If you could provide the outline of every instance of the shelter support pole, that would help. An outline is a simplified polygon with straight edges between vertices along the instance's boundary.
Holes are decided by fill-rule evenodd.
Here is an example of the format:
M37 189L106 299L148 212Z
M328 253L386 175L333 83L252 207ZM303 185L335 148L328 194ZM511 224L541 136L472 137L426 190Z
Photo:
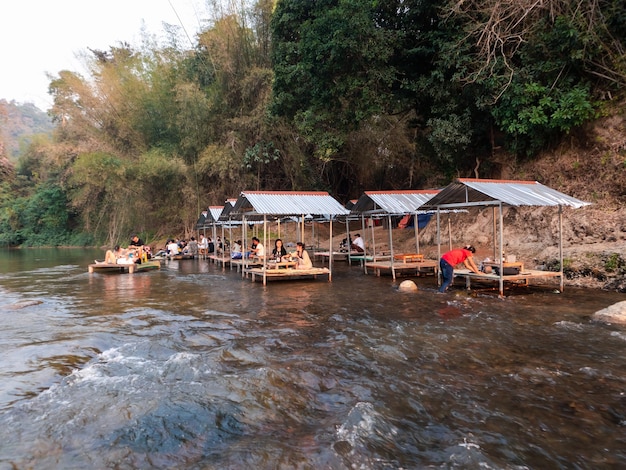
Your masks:
M447 220L448 224L449 242L449 250L452 250L452 237L451 226L450 213L448 213L448 218Z
M364 249L363 258L363 263L364 273L367 274L366 262L367 258L367 251L368 250ZM365 219L363 214L361 214L361 230L363 234L364 236L365 234Z
M416 245L416 253L420 254L419 235L418 218L418 214L417 211L414 215L414 226Z
M372 247L373 259L375 262L376 258L376 246L375 239L374 220L371 216L369 219L371 229Z
M564 286L563 260L563 242L562 238L563 228L562 211L562 207L560 204L558 207L558 213L559 219L558 223L559 227L559 254L560 276L560 291L563 292Z
M329 274L328 279L330 283L332 280L333 257L333 222L332 215L328 217L330 217L329 239L329 254L330 252L329 261Z
M264 232L263 239L265 254L264 252L264 257L261 261L263 264L263 285L266 286L267 282L267 275L266 268L267 270L266 262L268 245L267 242L267 215L264 214L263 219L263 228Z
M351 258L350 254L351 250L350 227L349 217L346 217L346 233L347 253L348 263L350 267L351 265ZM331 250L331 256L333 255Z
M394 265L394 258L393 241L392 226L392 222L391 215L388 215L388 222L389 238L390 256L391 254L390 260L390 264L392 275L393 280L395 281L396 279Z
M494 205L492 208L492 221L493 225L492 229L493 237L493 258L494 262L498 259L497 254L497 249L496 245L497 235L496 208Z
M440 209L441 208L437 207L437 217L436 221L437 221L436 225L437 237L436 235L437 241L437 250L438 255L437 257L437 261L439 264L441 257L441 248L440 225ZM437 280L438 286L441 286L441 269L437 269Z
M499 215L499 227L500 231L499 238L499 258L500 262L499 283L499 294L502 298L504 295L504 283L503 279L504 273L504 269L503 264L504 260L502 255L503 251L504 242L503 227L503 216L502 205L501 201L498 205Z

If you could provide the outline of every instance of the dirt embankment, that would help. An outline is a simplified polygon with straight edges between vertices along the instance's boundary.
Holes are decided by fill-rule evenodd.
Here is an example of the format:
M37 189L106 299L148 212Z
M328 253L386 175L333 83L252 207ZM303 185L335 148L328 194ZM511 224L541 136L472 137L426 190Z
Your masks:
M602 119L573 135L557 148L534 160L515 164L503 157L498 174L478 175L482 177L536 181L592 204L579 209L564 208L562 226L564 267L567 285L607 289L626 292L626 125L625 106L619 106L617 113ZM504 252L515 255L530 268L558 269L559 223L558 208L524 207L504 209ZM477 260L494 256L494 229L492 209L473 209L467 213L442 216L442 250L470 243L477 247ZM433 220L420 234L420 249L429 257L435 258L437 254L436 225ZM394 251L412 252L416 249L413 229L394 230ZM383 250L388 246L387 235L375 232L375 240ZM366 240L371 243L371 232L366 232ZM471 177L476 175L459 175Z

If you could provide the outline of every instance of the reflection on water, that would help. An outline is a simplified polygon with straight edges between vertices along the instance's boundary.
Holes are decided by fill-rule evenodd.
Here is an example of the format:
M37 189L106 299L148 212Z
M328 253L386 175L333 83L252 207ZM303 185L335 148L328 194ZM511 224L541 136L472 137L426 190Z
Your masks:
M504 301L485 293L472 297L461 291L438 296L433 278L418 278L418 294L398 293L390 277L365 276L358 268L338 265L331 284L324 280L271 283L265 287L201 260L165 261L161 270L135 274L87 274L86 265L100 253L77 250L0 252L0 343L0 468L552 468L623 468L626 464L626 329L589 322L591 313L624 298L618 294L571 289L558 296L549 288L517 291Z

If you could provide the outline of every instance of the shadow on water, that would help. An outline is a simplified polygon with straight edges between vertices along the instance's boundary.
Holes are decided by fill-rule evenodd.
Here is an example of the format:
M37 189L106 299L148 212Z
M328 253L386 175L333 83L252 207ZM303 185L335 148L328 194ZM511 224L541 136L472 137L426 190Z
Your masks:
M503 301L487 290L470 295L462 290L439 296L433 278L418 278L419 293L399 293L389 277L366 276L356 267L337 265L332 281L273 282L266 287L202 260L166 261L161 270L131 275L87 274L86 265L100 253L75 251L10 255L0 272L1 308L2 313L0 378L0 466L50 468L618 468L626 466L626 367L623 360L626 347L626 329L590 322L592 312L623 299L619 294L579 290L555 294L552 288L519 289Z

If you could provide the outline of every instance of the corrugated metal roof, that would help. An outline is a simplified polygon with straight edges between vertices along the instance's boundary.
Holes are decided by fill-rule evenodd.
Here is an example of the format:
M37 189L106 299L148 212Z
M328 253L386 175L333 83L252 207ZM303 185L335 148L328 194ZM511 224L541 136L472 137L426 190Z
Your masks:
M232 198L228 198L225 202L219 217L218 219L220 222L224 222L229 220L229 216L237 200L238 199Z
M352 213L367 213L372 214L376 213L398 215L413 213L421 206L428 201L440 191L438 190L406 190L402 191L366 191L357 201L351 209Z
M232 209L231 215L236 218L241 218L244 214L248 219L265 215L276 216L325 215L345 215L350 213L341 204L326 192L269 191L243 191Z
M207 223L206 221L208 213L207 211L203 211L200 215L198 220L196 224L196 228L199 229L203 228L205 227Z
M514 206L567 206L578 208L591 204L565 194L534 181L501 180L460 178L449 185L421 207L421 209L433 209L438 207L460 207L474 205L492 205L500 202L505 205Z
M208 210L211 216L210 220L216 222L218 221L222 212L224 208L223 206L209 206Z

